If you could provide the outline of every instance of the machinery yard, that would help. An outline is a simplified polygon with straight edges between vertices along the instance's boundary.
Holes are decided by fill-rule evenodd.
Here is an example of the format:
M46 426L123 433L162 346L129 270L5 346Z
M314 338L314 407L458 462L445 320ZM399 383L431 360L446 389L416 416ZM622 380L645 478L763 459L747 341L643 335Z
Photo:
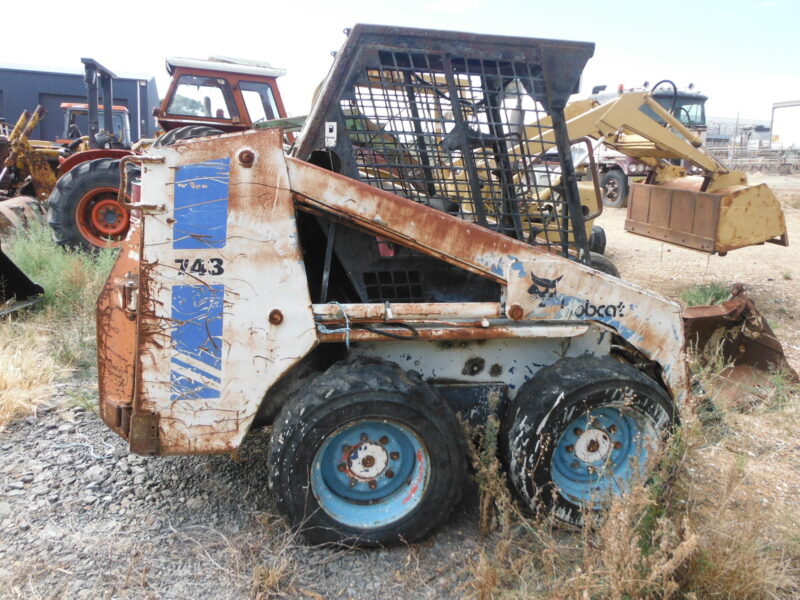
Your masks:
M270 495L262 493L268 435L253 437L235 462L225 457L177 457L155 461L129 454L126 445L107 432L96 413L74 403L76 391L93 383L91 374L59 385L51 400L54 407L7 426L0 439L0 466L5 494L0 503L0 577L3 597L82 598L187 598L199 595L217 598L259 597L259 568L276 576L274 597L325 598L459 598L471 592L469 561L477 561L482 542L478 528L478 490L472 486L454 515L429 540L406 547L373 551L309 548L282 525ZM763 245L712 259L623 233L624 209L606 209L601 222L615 241L608 250L625 277L674 298L698 282L744 282L780 337L792 367L800 368L800 329L796 301L800 291L799 250ZM796 390L791 405L781 412L757 406L728 414L729 438L702 449L706 472L694 474L702 494L721 494L732 465L743 464L744 474L735 491L738 515L747 517L754 502L759 510L777 514L777 520L797 532L790 515L800 514L798 399ZM800 177L765 177L783 203L790 231L800 227Z
M152 75L120 77L92 58L81 58L86 97L75 96L75 72L33 77L36 69L0 68L0 109L36 97L33 84L74 92L39 92L37 106L0 125L0 599L369 598L786 600L800 596L800 322L800 194L795 101L773 101L773 124L754 118L712 130L705 106L732 106L724 86L708 94L666 78L632 87L581 86L587 73L595 78L595 42L362 23L344 29L343 40L305 115L292 112L299 84L273 63L229 56L167 56L168 86L159 103ZM45 106L63 109L63 137L47 137ZM136 106L114 93L114 81L126 83ZM766 104L743 89L744 106Z

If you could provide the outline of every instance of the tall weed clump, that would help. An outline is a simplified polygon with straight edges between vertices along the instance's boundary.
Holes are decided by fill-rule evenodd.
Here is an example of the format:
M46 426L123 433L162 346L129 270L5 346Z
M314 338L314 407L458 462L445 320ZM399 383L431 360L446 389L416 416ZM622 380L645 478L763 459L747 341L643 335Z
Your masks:
M52 382L74 371L90 369L95 365L95 307L98 294L116 257L116 250L102 250L94 254L64 250L53 242L49 228L33 222L27 229L14 231L3 243L3 250L30 279L44 287L45 293L43 301L32 307L5 316L0 323L0 350L4 359L0 364L0 426L19 416L32 413L52 396Z

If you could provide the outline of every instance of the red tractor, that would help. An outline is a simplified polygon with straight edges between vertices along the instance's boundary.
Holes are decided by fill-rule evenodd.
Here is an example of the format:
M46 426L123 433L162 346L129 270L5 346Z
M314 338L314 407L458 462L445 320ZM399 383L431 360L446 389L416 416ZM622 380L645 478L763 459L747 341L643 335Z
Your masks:
M61 164L59 171L60 177L49 199L48 219L55 241L64 247L91 250L101 247L116 247L125 239L129 224L130 213L117 199L120 182L120 160L151 144L166 146L180 140L245 130L286 116L276 79L286 72L264 63L219 57L208 59L167 58L167 69L172 78L168 91L160 107L153 112L165 134L155 140L140 140L128 150L113 142L113 136L98 135L100 140L111 140L91 150L74 154ZM89 74L93 69L101 78L104 96L113 97L106 79L109 72L90 59L85 59L90 97L93 81L96 90L96 77ZM90 111L90 131L93 116Z

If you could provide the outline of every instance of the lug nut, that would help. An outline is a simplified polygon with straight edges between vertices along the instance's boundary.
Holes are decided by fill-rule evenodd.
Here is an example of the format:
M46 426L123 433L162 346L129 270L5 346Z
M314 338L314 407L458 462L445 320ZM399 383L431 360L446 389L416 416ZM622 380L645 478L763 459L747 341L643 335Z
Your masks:
M382 436L379 440L380 444L384 445L388 444L389 440L390 439L386 436Z
M577 436L579 436L583 434L583 430L580 428L575 428L574 430L574 434Z
M618 441L616 441L613 443L613 447L616 449L620 449L622 447L622 443Z
M340 472L344 472L346 469L346 465L343 463L339 463L341 464L337 465L337 468Z
M579 468L580 465L578 461L573 461L570 466L571 466L571 468L575 469Z
M571 445L569 445L565 448L567 452L571 453L574 451L574 447Z
M387 478L391 478L394 477L394 473L392 470L388 470L384 473Z
M389 455L392 460L396 460L400 457L399 452L393 451L395 452L391 452L390 455Z
M365 442L369 439L367 434L366 433L362 433L360 436L360 440L363 442Z
M609 426L608 430L611 434L615 433L617 429L616 425L613 425L613 424Z
M370 489L376 489L377 485L377 482L374 480L372 480L368 482L368 485Z

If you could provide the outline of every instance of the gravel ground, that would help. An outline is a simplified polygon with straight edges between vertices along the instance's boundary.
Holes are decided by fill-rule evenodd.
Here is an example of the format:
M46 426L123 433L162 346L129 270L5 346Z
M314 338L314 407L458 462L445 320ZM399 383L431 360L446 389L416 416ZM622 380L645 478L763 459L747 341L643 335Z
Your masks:
M471 487L453 516L424 543L392 549L363 551L308 547L286 530L266 489L267 434L251 435L236 461L224 456L177 457L150 459L130 455L124 442L108 430L93 411L75 407L48 409L0 430L0 598L266 598L278 595L293 598L460 598L465 594L466 564L478 556L477 491ZM625 277L674 298L689 285L705 280L746 281L758 305L774 321L793 367L800 368L800 323L797 319L798 245L782 248L770 245L742 250L722 259L672 248L622 232L623 210L607 210L600 220L609 233L609 253ZM800 177L774 183L782 189L790 232L800 227ZM88 373L86 379L59 385L53 401L58 408L96 389L95 377Z
M459 588L466 561L478 551L476 490L470 489L454 515L428 541L408 547L368 551L307 547L287 530L275 512L266 484L267 432L253 434L236 460L223 456L174 457L150 459L129 454L126 445L106 428L95 412L79 407L46 410L10 425L0 436L0 598L161 598L165 599L271 597L274 593L293 598L461 598ZM92 386L89 380L69 386Z

